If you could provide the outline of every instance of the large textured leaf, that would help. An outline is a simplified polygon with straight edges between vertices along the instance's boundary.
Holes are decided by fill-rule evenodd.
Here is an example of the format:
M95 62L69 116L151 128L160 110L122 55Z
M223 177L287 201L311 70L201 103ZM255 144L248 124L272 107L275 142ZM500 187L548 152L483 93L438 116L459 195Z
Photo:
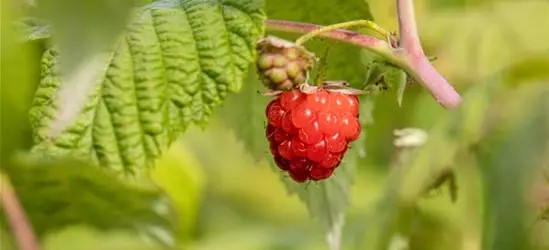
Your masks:
M134 234L145 235L148 240L153 239L165 245L171 245L175 243L174 237L175 227L173 222L175 214L167 197L155 186L149 182L135 183L124 181L117 177L90 164L67 158L61 158L45 160L42 156L25 154L21 157L17 157L15 163L6 169L20 201L37 235L41 237L69 226L84 225L101 230L128 230ZM1 221L5 218L2 214Z
M104 60L105 66L91 73L99 75L91 87L81 111L55 139L50 139L50 124L61 117L59 112L79 103L64 102L61 107L57 93L62 84L59 75L59 56L55 49L47 50L43 56L42 79L38 88L31 112L31 120L34 130L35 150L45 150L59 154L69 154L91 158L104 166L124 172L133 172L148 165L163 152L174 139L192 123L205 124L214 107L223 101L229 91L238 91L242 84L242 79L254 57L255 40L263 34L262 0L167 0L154 2L135 14L124 35L117 41L111 55L98 55L99 60ZM59 93L70 97L75 92Z

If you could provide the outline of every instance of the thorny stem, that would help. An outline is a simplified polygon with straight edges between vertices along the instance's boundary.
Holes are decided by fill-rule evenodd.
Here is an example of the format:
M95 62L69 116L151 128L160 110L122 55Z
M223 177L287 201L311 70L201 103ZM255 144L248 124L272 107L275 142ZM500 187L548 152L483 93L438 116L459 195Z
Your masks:
M15 192L12 187L8 178L4 174L0 173L0 187L1 205L2 205L18 246L22 250L38 250L40 249L38 241L35 236L34 232L28 220L25 215L24 211L18 200Z
M355 45L369 50L379 55L392 64L403 69L411 77L427 89L437 101L444 107L448 109L452 109L458 107L461 102L461 97L440 73L437 72L424 53L418 38L413 5L413 0L396 0L401 40L398 48L393 48L390 43L378 38L341 29L335 29L324 33L318 34L318 36L340 41ZM302 34L317 30L324 27L318 25L288 21L276 20L267 20L266 25L267 29Z
M385 37L390 42L395 42L390 40L392 38L391 34L379 26L375 23L369 20L357 20L326 26L312 31L302 36L296 40L295 45L301 45L313 38L327 32L338 29L354 27L365 27L373 30Z

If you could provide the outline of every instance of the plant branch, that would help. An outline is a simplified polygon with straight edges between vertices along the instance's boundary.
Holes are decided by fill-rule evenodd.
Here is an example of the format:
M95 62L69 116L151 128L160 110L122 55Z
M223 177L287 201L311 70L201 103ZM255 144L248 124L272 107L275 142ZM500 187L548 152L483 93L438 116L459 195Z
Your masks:
M410 53L417 52L423 54L423 50L420 44L415 17L415 13L413 4L413 0L396 0L397 4L397 13L399 26L400 46Z
M399 48L395 48L387 41L374 37L342 29L331 30L327 32L318 34L318 36L340 41L358 46L373 52L382 57L390 63L406 71L408 75L423 86L429 91L439 104L446 108L450 109L458 107L461 102L461 97L439 72L436 71L424 53L419 42L415 20L412 0L397 0L400 32L402 37L402 41ZM324 28L323 26L312 24L278 20L268 20L264 22L269 30L303 34Z
M34 232L26 216L22 207L19 202L15 192L8 178L4 174L0 173L0 188L1 204L4 208L7 219L16 240L17 244L21 250L38 250L40 249L38 241L35 236Z

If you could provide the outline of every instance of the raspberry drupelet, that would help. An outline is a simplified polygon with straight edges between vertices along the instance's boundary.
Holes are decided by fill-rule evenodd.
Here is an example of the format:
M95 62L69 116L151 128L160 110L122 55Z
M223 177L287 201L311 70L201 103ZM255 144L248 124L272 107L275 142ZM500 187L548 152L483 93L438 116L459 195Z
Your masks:
M292 90L284 92L269 103L266 109L268 124L266 128L266 135L270 145L270 150L276 164L281 170L288 172L289 176L297 182L302 183L308 180L318 181L328 179L340 164L349 144L357 139L361 132L361 126L358 118L359 114L359 100L355 95L351 95L319 89L310 93L304 93L296 88Z

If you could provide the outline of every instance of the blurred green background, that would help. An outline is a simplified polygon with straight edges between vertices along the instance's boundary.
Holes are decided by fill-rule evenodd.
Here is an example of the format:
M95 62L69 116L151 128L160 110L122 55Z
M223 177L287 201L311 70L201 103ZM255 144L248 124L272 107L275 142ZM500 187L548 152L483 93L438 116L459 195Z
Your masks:
M549 41L549 2L544 0L415 0L419 33L426 53L437 58L432 64L467 98L463 109L450 114L437 104L426 90L415 84L409 86L404 95L402 108L396 103L396 87L364 101L365 105L374 103L370 121L364 126L365 140L357 142L363 144L367 156L356 161L348 154L349 164L356 164L356 174L343 233L343 249L376 249L372 242L384 238L390 245L387 249L466 250L489 249L549 249L549 222L532 220L533 212L520 205L525 194L537 202L548 195L547 185L538 169L549 168L548 129ZM277 172L270 166L268 148L242 141L242 132L235 133L227 119L263 119L261 101L252 100L256 106L254 115L233 111L242 105L243 97L262 89L251 73L240 94L230 94L204 128L190 127L168 152L162 156L153 172L154 181L167 191L178 217L172 220L179 229L180 249L212 250L221 249L255 250L308 249L327 249L324 229L318 221L311 218L305 206L296 195L289 195ZM82 226L74 226L49 234L44 240L44 249L147 249L130 234L103 234ZM427 175L451 164L455 168L457 200L453 202L446 184L422 197L411 209L392 199L391 190L396 189L404 201L408 190L413 190L425 183L413 184L414 180L402 180L408 173L395 177L388 173L401 165L412 167L432 165L436 167L415 171ZM10 58L5 53L9 48L2 37L2 119L25 119L25 94L33 91L5 85L6 79L33 81L32 72L16 73L22 65L32 65L34 61L21 62L25 57ZM332 9L306 1L301 8L310 8L299 15L292 12L292 6L301 5L301 1L284 1L288 5L280 8L280 2L266 0L266 13L269 18L325 24L356 19L342 14L331 19ZM344 56L360 50L337 44L330 54L328 77L349 79L356 86L364 74L365 65L355 57ZM395 139L394 130L408 127L419 128L429 132L430 143L423 152L400 150L393 145ZM375 22L390 31L397 31L395 2L386 0L365 1ZM244 128L248 141L264 140L262 130ZM7 95L21 103L20 110L4 110ZM5 145L7 128L2 128L2 147L21 148L11 141ZM2 6L2 36L5 36L5 12ZM542 184L539 190L533 189L539 178ZM101 242L106 245L87 248L82 246L97 244ZM2 246L7 248L8 237L3 237ZM345 6L346 1L327 1ZM476 154L461 150L464 145ZM81 246L67 246L67 240ZM13 128L23 133L28 132L25 128ZM453 155L445 163L446 153ZM323 47L312 45L318 52ZM398 159L408 163L400 164Z

